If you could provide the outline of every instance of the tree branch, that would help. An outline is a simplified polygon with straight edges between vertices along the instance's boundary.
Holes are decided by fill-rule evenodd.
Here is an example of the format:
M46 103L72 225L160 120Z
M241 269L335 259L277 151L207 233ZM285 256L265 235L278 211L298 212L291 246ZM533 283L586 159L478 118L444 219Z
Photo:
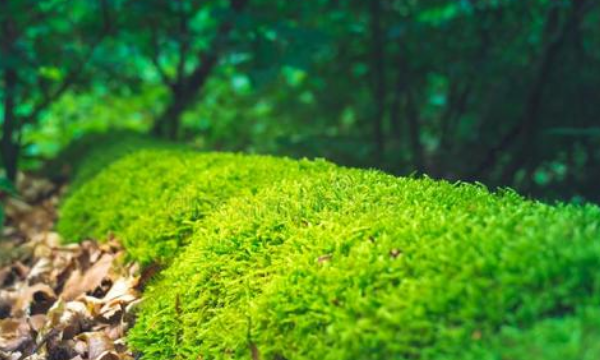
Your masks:
M568 34L579 25L585 13L591 8L590 3L586 4L586 0L572 0L571 5L572 9L565 24L555 33L547 29L550 38L543 48L542 53L535 77L528 93L522 117L500 140L498 143L489 149L483 160L476 169L471 177L477 177L496 164L500 153L505 151L522 138L526 138L533 133L538 116L542 101L542 97L547 81L562 48L566 42ZM525 161L516 155L507 168L508 172L513 172L519 162ZM558 11L558 7L554 7L550 12L547 19L547 24L554 22Z
M227 40L229 34L233 28L234 23L230 20L222 23L217 32L217 33L209 50L198 54L199 61L200 65L188 76L182 80L184 92L194 92L203 85L208 75L216 64L219 56ZM248 2L248 0L231 0L231 6L236 14L242 11L245 6Z
M151 45L152 49L151 50L150 59L155 68L159 75L164 85L170 87L168 88L173 88L174 83L170 78L160 63L160 46L157 32L155 26L151 23L150 31L151 41Z
M39 103L33 107L33 109L30 114L23 117L23 124L29 124L35 122L41 113L47 109L51 104L57 100L76 83L84 69L91 59L96 49L104 40L111 30L111 23L109 13L107 0L100 0L103 16L103 24L102 29L98 37L92 44L84 55L75 66L65 77L61 84L57 86L53 92L43 91L44 95Z
M172 94L172 100L155 123L152 132L157 135L165 135L172 139L176 138L178 131L181 114L193 103L194 98L203 87L213 69L217 64L220 56L227 41L230 33L234 25L234 19L226 19L220 25L209 49L205 51L202 51L197 54L199 64L195 68L190 74L183 76L171 86ZM235 14L239 14L247 4L249 0L230 0L230 6Z
M185 69L187 57L190 46L190 39L188 19L188 15L185 11L183 0L179 0L178 17L179 15L179 57L177 67L176 80L179 84L185 76Z

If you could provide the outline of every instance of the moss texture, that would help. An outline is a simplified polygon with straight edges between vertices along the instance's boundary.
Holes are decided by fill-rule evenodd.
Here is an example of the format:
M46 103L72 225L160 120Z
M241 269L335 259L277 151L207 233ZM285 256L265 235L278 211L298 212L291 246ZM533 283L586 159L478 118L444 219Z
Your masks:
M130 155L108 167L80 188L63 204L59 228L67 238L78 240L90 235L101 238L110 230L123 240L132 258L147 263L155 261L170 265L148 289L137 323L128 340L147 359L528 359L590 359L600 357L600 315L600 210L593 206L548 205L527 200L510 191L492 195L483 187L422 179L396 178L379 172L341 168L328 163L228 154L202 154L179 150L150 150Z
M106 238L108 234L113 234L123 241L131 258L144 264L157 263L164 264L188 243L194 226L200 223L215 210L225 205L230 197L243 197L284 178L307 174L333 165L323 162L295 161L270 157L245 156L233 154L209 154L183 150L148 149L139 151L116 162L103 171L92 181L85 183L68 197L61 209L61 219L57 228L67 240L78 241L90 237L100 239Z

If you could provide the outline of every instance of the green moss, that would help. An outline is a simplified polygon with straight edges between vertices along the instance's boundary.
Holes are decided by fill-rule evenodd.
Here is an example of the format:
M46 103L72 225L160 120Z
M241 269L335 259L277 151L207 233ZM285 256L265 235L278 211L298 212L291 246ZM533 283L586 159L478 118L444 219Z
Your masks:
M132 258L143 262L158 261L171 264L149 288L136 325L128 339L147 359L252 358L271 359L458 359L526 359L553 349L565 359L585 353L598 354L585 347L600 340L600 330L588 318L597 319L600 301L600 211L597 207L551 206L527 200L509 191L493 195L482 187L420 179L397 178L377 172L339 168L327 163L230 154L202 154L183 151L151 150L124 157L84 185L63 205L60 229L68 238L101 237L111 230L123 240ZM580 338L565 335L579 330ZM515 344L511 351L505 344Z
M513 327L505 327L496 335L486 341L474 341L467 348L457 349L452 357L445 356L439 359L474 360L534 359L555 360L595 360L600 358L600 310L597 306L593 308L580 309L576 314L557 319L553 318L540 321L530 328L525 330Z
M154 262L165 263L185 245L192 231L192 225L200 223L213 211L224 205L230 197L252 193L280 179L332 165L322 162L313 163L266 157L256 157L231 154L205 154L191 151L141 150L114 163L102 172L92 181L85 184L66 201L62 208L58 229L67 240L77 241L90 237L104 240L110 232L123 241L131 258L144 264Z

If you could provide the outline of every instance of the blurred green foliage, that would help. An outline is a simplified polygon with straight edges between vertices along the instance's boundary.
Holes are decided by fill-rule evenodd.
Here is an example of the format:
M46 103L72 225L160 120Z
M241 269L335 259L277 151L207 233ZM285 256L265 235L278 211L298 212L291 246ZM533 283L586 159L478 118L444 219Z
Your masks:
M17 157L27 169L88 132L127 128L214 149L328 158L342 164L380 168L396 174L424 173L437 178L475 180L494 186L509 186L540 198L597 201L600 197L595 181L600 175L600 139L597 122L600 69L600 7L593 0L429 0L376 0L365 2L334 0L295 2L272 0L184 0L175 2L131 0L64 1L9 1L0 16L4 29L0 69L3 119L14 118L14 130L4 129L4 161ZM23 151L8 156L15 146Z

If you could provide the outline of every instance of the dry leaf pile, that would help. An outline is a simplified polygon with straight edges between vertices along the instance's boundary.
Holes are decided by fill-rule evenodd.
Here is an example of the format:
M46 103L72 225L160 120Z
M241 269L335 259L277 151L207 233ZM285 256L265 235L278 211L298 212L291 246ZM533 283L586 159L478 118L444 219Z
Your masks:
M101 245L91 241L65 246L61 245L58 234L51 231L56 215L55 209L60 195L60 189L49 181L22 177L19 183L20 199L11 199L7 205L8 224L3 231L0 250L3 255L0 259L0 360L124 360L133 358L124 343L124 335L133 322L132 311L140 301L139 291L141 286L137 266L123 263L123 249L114 238Z

